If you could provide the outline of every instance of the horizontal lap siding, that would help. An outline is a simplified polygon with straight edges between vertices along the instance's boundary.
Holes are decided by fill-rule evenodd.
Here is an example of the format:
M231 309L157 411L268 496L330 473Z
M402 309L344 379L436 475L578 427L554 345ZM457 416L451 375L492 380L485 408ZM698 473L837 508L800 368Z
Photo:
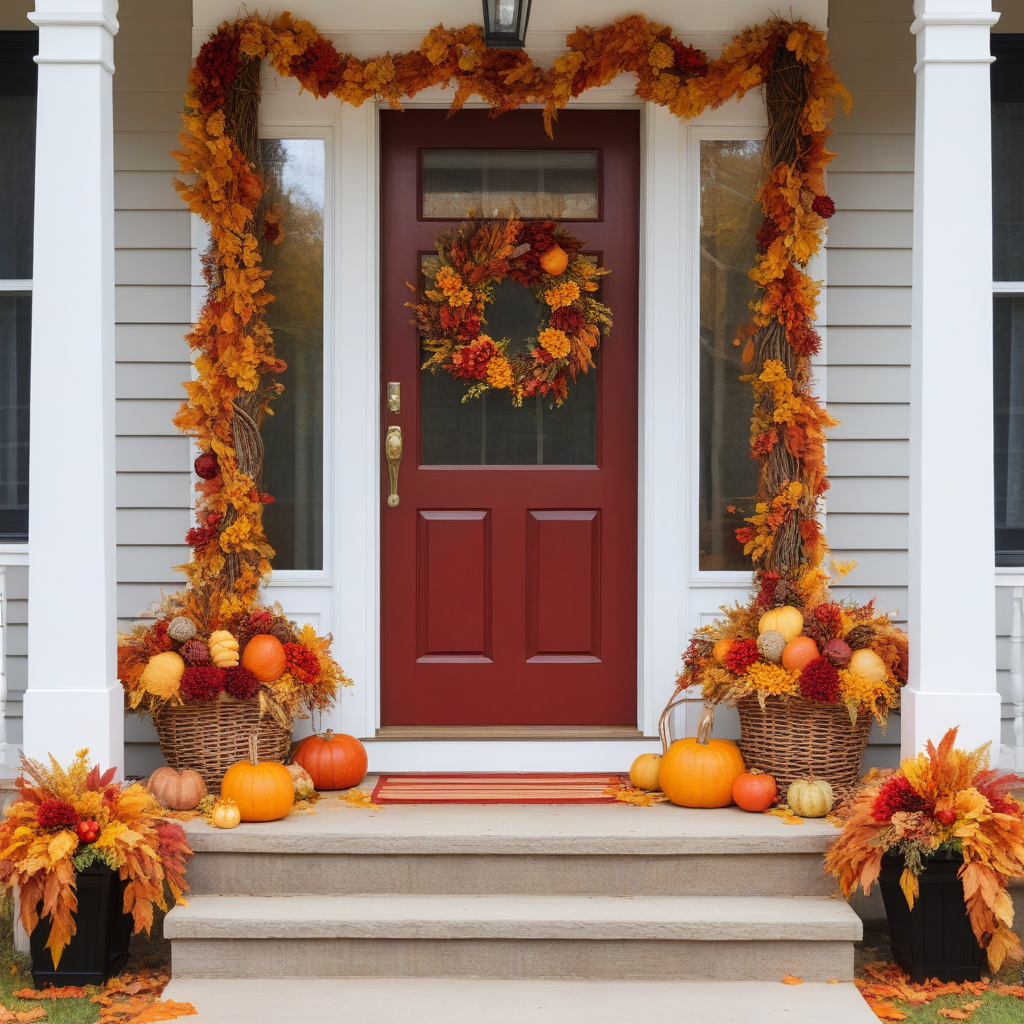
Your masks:
M832 488L829 493L827 532L836 559L855 559L858 566L837 590L860 601L875 597L879 607L906 619L908 560L910 345L914 124L914 40L908 29L913 19L911 0L832 0L829 6L829 42L836 68L855 99L852 115L837 114L829 148L838 153L828 172L828 187L838 209L830 224L827 244L828 408L842 423L829 435L828 458ZM872 735L868 763L894 763L898 756L899 730L895 720L884 738L876 728Z
M191 376L189 352L183 338L190 323L190 216L172 186L178 168L168 151L178 148L179 115L190 64L192 16L190 0L121 0L118 17L121 28L115 40L114 115L115 141L115 247L117 534L117 613L122 629L136 619L161 593L181 588L183 577L172 568L189 559L184 535L190 524L189 443L170 422L185 395L181 384ZM127 719L125 733L126 773L142 774L162 763L149 720Z

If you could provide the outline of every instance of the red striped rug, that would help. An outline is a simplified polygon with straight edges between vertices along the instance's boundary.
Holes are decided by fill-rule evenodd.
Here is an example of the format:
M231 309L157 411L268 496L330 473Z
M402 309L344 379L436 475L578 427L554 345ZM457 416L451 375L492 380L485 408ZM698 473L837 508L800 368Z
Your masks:
M544 804L615 803L615 797L606 793L607 789L622 782L624 777L612 773L594 774L537 773L420 773L395 775L381 775L373 791L372 802L383 804L431 804L454 803L497 804Z

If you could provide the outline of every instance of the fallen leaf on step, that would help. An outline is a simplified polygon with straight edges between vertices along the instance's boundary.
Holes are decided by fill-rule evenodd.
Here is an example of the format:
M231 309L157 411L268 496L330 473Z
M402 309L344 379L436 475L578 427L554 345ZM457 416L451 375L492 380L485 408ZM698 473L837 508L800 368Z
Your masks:
M881 1020L902 1020L906 1019L907 1015L894 1007L891 1003L878 1003L870 1007Z
M827 983L832 984L840 984L839 980L834 978L829 978L831 979L827 979Z
M650 807L657 803L667 801L668 797L659 791L646 791L632 786L627 783L616 782L616 784L604 790L602 795L611 796L617 801L634 806Z
M348 791L344 797L339 798L342 804L357 807L368 808L374 810L382 809L382 805L375 804L372 800L372 794L369 790L353 789Z
M781 805L778 807L769 809L762 813L779 817L782 819L784 824L803 824L803 819L793 814L787 805Z
M792 985L799 985L803 983L803 979L797 976L786 974L781 980L783 984Z

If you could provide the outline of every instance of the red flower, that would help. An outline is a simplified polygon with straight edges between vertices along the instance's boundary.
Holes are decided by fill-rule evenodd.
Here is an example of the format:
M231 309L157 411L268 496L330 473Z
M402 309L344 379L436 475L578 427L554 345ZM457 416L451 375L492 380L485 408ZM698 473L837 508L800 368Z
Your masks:
M203 111L209 113L226 102L228 90L242 67L238 39L231 28L222 27L200 48L194 71L189 77L195 84L197 98Z
M756 641L752 639L742 639L734 642L723 659L725 667L736 675L744 675L752 665L760 659Z
M255 696L259 689L260 683L250 671L240 665L224 670L224 691L240 700L247 700Z
M872 817L879 822L889 821L895 812L919 812L927 809L927 805L902 774L896 773L883 782L872 805Z
M813 212L826 219L830 218L835 214L836 210L834 201L828 195L820 195L815 198L812 204L812 208Z
M761 574L758 580L758 592L754 603L763 608L770 608L774 604L776 587L781 578L780 573L769 571ZM754 530L750 528L750 539L754 538Z
M487 376L487 365L490 359L497 355L498 351L492 340L486 337L481 337L457 350L452 356L453 374L456 378L482 380Z
M180 694L185 701L214 701L223 688L225 671L214 666L192 666L185 669L181 679Z
M458 325L456 333L459 340L472 341L476 339L479 335L481 327L481 316L477 313L466 313Z
M774 221L766 217L756 234L757 251L765 253L772 243L781 233Z
M742 527L736 528L735 533L736 538L739 543L744 545L755 539L756 533L753 527L746 526Z
M221 473L216 455L211 451L204 451L194 460L194 468L197 475L201 478L207 480L214 478Z
M673 37L669 37L666 41L675 53L675 68L684 79L705 77L708 71L708 62L704 52Z
M580 311L570 306L564 306L552 312L550 319L551 327L558 329L570 336L577 336L585 324L585 317Z
M800 355L809 356L818 354L821 347L821 337L809 321L790 328L787 334L787 339L792 348Z
M286 643L282 645L285 649L287 670L299 681L308 684L316 683L320 675L319 661L315 653L304 645L299 643Z
M80 821L80 816L74 807L66 801L54 799L46 799L40 804L36 813L36 818L40 828L44 830L75 829Z
M818 657L809 662L802 671L799 678L799 686L801 694L804 698L826 704L835 704L838 700L840 688L840 681L837 669L824 657Z
M265 240L271 244L275 244L282 236L282 230L279 222L265 220L263 226L263 236Z
M302 53L292 58L289 65L291 72L303 86L324 99L341 84L344 74L344 66L339 55L333 45L323 37L319 37Z

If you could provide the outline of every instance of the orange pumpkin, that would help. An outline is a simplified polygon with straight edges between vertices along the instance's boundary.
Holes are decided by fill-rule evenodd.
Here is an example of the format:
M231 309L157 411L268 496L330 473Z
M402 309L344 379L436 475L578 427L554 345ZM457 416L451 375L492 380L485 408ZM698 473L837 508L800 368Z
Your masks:
M284 817L294 805L294 788L292 778L286 767L278 762L259 762L257 748L257 735L255 731L250 737L249 743L250 753L249 760L239 762L231 766L224 775L221 786L221 797L232 800L237 804L242 821L256 822L277 820Z
M743 758L736 744L731 741L708 738L713 722L713 709L706 708L700 718L696 736L675 741L663 756L660 773L661 789L672 802L681 806L709 808L727 806L733 802L733 783L744 770Z
M788 642L783 651L782 658L782 665L789 672L801 672L809 662L819 657L819 650L814 640L810 637L800 636Z
M567 253L557 244L547 249L539 258L539 264L546 274L554 276L559 276L566 270L569 261Z
M735 641L732 639L722 639L715 643L712 653L714 660L720 664L724 664L724 660Z
M753 769L740 775L734 782L732 792L735 803L744 810L752 812L763 812L774 802L777 796L777 785L775 780L772 776Z
M242 655L241 665L261 682L271 682L280 678L284 673L286 666L286 656L283 645L277 638L270 635L260 634L253 637L246 645Z
M207 794L207 787L201 776L193 770L184 769L180 773L171 767L165 766L155 770L145 784L146 788L162 805L170 810L178 811L193 810Z
M335 790L352 788L364 779L367 769L367 753L361 742L356 737L327 730L323 735L314 735L299 741L292 759L309 773L317 790Z

